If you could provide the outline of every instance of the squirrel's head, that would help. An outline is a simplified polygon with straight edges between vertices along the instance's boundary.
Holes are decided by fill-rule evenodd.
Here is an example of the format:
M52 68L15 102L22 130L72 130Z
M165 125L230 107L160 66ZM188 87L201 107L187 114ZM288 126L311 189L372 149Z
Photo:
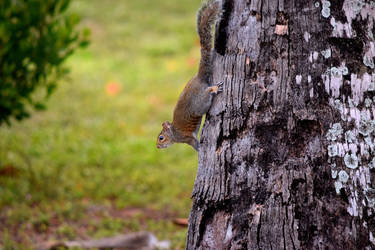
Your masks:
M162 124L162 130L159 135L157 139L157 148L166 148L172 145L173 143L172 139L173 133L171 128L171 124L167 121Z

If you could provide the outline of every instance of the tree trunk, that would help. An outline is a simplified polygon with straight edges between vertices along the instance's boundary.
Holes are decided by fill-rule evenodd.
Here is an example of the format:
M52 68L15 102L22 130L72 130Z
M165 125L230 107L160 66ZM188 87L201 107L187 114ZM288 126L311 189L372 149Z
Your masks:
M217 96L208 114L202 131L199 155L199 165L193 193L193 205L189 220L187 249L375 249L375 143L374 139L375 113L375 79L373 58L375 54L374 32L375 2L360 0L331 1L309 0L223 0L224 12L216 28L214 68L213 82L224 81L224 91Z

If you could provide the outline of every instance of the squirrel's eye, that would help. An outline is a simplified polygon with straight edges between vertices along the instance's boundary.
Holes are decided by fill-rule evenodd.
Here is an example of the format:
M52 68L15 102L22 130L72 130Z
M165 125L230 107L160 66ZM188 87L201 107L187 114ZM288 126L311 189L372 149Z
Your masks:
M164 140L164 136L160 135L159 138L160 141Z

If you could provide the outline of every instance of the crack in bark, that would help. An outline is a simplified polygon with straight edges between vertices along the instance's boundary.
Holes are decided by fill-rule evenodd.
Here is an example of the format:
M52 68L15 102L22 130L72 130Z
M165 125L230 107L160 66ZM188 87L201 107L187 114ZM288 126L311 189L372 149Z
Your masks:
M290 235L290 239L292 243L293 249L296 250L296 249L293 238L291 231L289 234Z
M292 233L294 230L294 221L295 221L294 217L290 219L292 220L290 232L290 237L293 247L294 250L296 250L296 249ZM294 212L294 207L292 204L292 212Z
M284 250L287 250L286 245L285 230L285 219L283 219L282 231L283 233L283 242Z
M262 212L261 210L260 215L259 222L257 226L257 244L259 249L261 249L260 246L260 236L261 232L262 218Z
M221 18L217 29L215 43L216 52L220 54L221 55L225 55L226 51L228 35L227 33L227 29L229 22L229 18L232 12L233 6L233 0L223 0L223 4L222 6L223 10Z

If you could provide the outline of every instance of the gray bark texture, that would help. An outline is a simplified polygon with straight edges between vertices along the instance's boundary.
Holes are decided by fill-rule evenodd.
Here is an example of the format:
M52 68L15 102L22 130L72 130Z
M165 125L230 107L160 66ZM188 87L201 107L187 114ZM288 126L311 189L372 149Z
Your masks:
M375 142L374 138L375 116L375 83L374 65L375 47L374 36L375 2L366 0L324 1L316 0L223 0L223 13L216 27L213 82L224 81L224 91L216 97L206 118L201 137L198 171L192 196L193 204L189 220L186 249L375 249Z

